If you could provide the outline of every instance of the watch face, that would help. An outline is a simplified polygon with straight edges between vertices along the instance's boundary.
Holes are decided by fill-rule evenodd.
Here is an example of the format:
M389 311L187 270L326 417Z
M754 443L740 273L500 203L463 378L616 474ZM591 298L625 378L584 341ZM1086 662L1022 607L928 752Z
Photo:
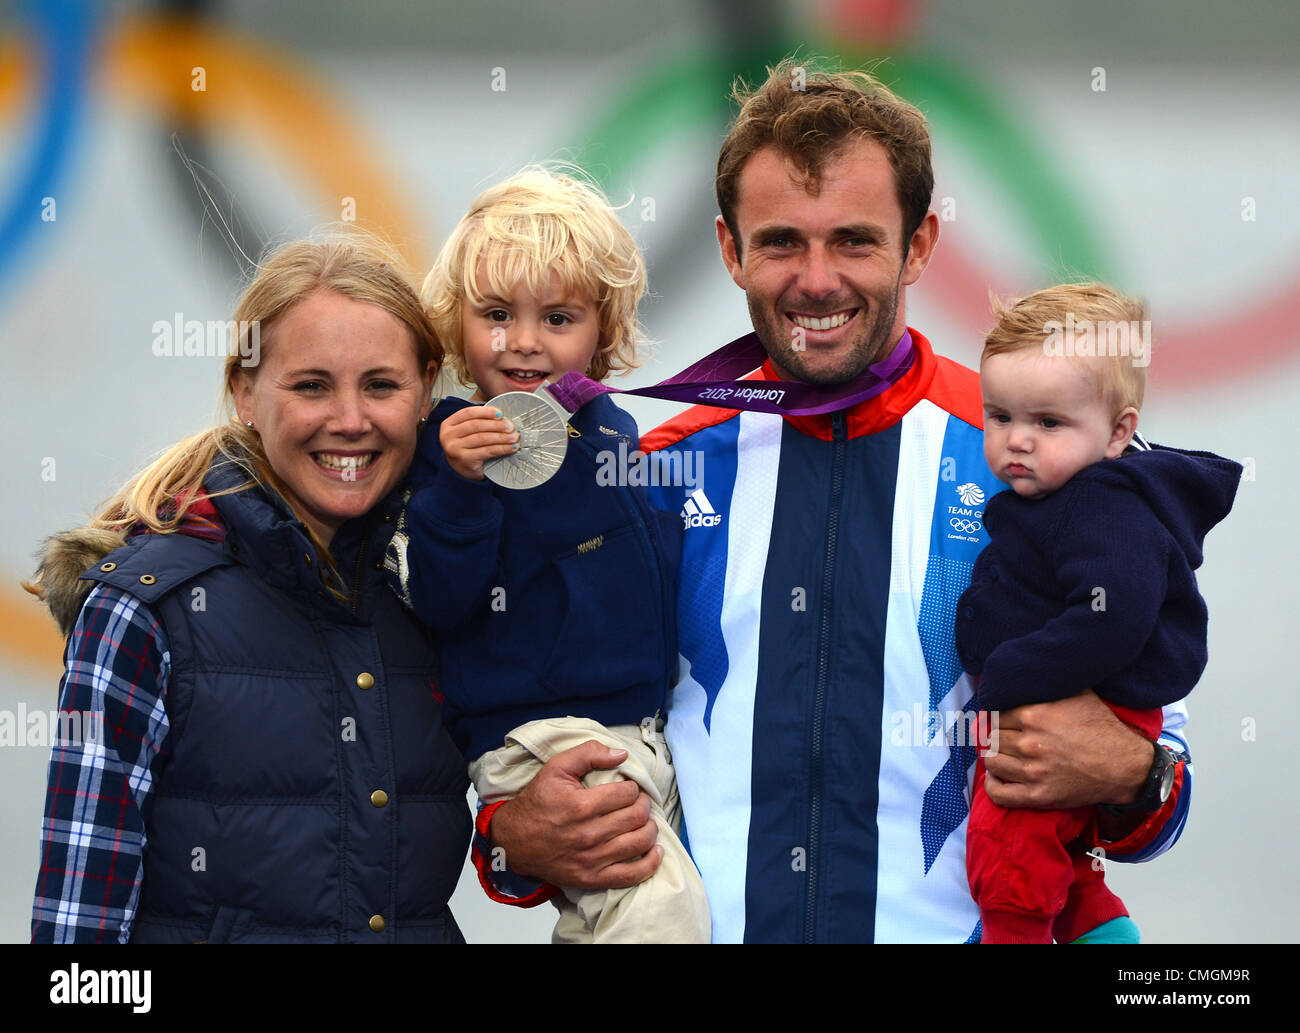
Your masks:
M1161 778L1159 793L1159 797L1161 804L1165 803L1169 798L1172 791L1176 770L1176 764L1172 763L1165 768Z

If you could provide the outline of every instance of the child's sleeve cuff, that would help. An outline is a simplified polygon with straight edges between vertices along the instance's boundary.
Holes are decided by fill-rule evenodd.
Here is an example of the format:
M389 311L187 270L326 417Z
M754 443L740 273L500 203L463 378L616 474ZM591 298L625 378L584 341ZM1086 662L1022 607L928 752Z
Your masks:
M422 520L434 525L456 528L476 527L490 521L500 506L493 494L493 483L487 480L480 482L471 481L460 476L443 461L431 485L413 494L409 505L412 511L419 513Z

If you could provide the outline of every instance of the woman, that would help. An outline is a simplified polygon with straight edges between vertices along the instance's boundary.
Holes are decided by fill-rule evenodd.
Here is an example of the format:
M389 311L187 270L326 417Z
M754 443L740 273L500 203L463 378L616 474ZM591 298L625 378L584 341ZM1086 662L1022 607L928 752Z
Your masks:
M237 325L260 335L260 363L245 367L249 339L225 363L224 423L176 444L108 501L89 526L48 542L35 585L69 636L60 707L102 721L102 743L56 744L51 763L33 925L33 941L202 942L463 942L447 904L461 869L470 832L464 763L442 727L431 680L437 661L430 639L383 583L383 555L402 504L401 491L443 352L416 293L394 254L366 237L286 245L264 264L238 304Z

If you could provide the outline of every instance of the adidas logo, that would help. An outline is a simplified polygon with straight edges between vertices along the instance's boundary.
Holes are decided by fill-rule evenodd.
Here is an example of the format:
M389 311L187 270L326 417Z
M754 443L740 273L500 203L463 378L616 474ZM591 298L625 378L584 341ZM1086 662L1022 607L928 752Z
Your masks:
M684 523L684 529L689 529L693 527L716 527L722 522L722 516L717 514L705 495L701 487L691 494L687 499L681 511Z

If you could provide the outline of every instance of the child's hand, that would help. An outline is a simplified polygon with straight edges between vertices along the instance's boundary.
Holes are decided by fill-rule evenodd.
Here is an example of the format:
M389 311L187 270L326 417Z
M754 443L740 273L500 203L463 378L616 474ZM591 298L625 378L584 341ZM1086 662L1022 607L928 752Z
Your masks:
M458 410L441 424L439 438L448 463L454 471L464 478L475 481L485 480L483 465L486 460L510 454L517 450L519 437L510 421L504 419L499 411L488 406L474 405Z

